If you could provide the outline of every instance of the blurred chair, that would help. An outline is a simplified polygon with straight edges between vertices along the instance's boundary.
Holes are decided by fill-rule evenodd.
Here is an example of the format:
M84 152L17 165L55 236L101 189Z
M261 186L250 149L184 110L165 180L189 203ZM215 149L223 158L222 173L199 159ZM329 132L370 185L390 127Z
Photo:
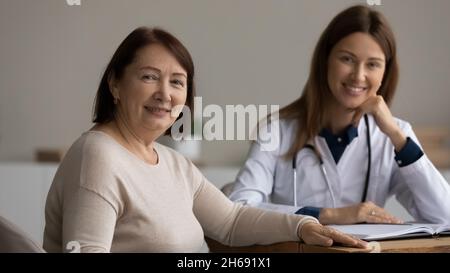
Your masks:
M414 130L418 138L421 143L424 150L428 157L438 169L450 169L450 128L446 127L420 126L415 126Z
M35 242L17 226L6 219L0 216L0 253L45 253L42 247L40 247L38 243Z

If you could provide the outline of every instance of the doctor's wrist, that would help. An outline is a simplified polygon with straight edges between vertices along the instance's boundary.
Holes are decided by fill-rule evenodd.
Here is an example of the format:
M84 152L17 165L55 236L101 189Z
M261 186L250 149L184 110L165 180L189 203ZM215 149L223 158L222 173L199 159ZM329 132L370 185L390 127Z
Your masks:
M318 219L320 223L325 225L328 224L334 224L335 222L333 219L337 218L336 217L337 212L336 209L330 208L322 208L319 215Z
M400 129L390 135L389 136L394 147L396 152L398 152L402 150L402 149L405 145L407 141L407 137Z

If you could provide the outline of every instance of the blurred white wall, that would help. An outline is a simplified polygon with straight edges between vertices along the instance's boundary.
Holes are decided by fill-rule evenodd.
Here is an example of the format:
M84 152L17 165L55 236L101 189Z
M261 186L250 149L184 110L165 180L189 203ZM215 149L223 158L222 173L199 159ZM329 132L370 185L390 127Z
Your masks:
M354 3L366 4L365 0L356 1L344 0L81 0L81 6L68 6L65 0L0 0L0 161L31 160L36 147L67 147L84 131L90 128L93 99L103 70L117 46L131 30L142 25L164 27L184 42L193 56L196 66L197 92L203 96L203 104L277 104L284 106L299 96L306 77L313 48L321 32L336 13ZM397 36L401 70L400 84L393 108L394 114L417 125L449 126L450 112L449 102L450 70L450 0L383 0L379 8L388 18ZM248 141L215 141L203 144L202 162L214 165L240 165L245 158L248 147Z

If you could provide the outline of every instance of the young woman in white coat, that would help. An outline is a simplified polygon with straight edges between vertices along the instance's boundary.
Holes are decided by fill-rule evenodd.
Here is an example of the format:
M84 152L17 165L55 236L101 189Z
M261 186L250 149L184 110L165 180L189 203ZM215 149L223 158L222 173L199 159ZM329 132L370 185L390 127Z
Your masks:
M398 69L395 38L386 20L379 12L364 6L354 6L343 11L334 18L322 34L313 54L310 74L299 99L279 111L279 122L272 123L279 129L277 149L264 149L265 144L258 140L253 143L247 160L238 176L230 199L250 205L291 213L315 216L323 224L382 223L401 223L403 219L398 219L383 208L386 200L394 194L397 199L417 221L437 223L450 222L450 187L423 152L410 124L392 116L389 106L393 99L398 78Z

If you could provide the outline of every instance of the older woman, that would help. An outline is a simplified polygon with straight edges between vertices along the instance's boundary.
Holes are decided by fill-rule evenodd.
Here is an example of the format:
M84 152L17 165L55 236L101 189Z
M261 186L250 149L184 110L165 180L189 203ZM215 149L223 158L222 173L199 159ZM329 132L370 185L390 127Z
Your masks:
M175 121L179 114L174 110L185 104L191 106L194 95L194 68L189 51L174 37L161 29L137 28L125 39L114 54L101 80L96 99L94 121L96 125L80 137L69 150L59 168L49 192L46 205L46 224L44 238L44 248L51 252L62 252L71 241L79 242L82 252L192 252L201 249L204 234L225 244L232 245L268 244L281 241L300 240L311 244L330 245L334 242L365 248L365 243L319 224L315 218L305 216L280 214L234 204L209 182L191 162L176 152L155 142Z

